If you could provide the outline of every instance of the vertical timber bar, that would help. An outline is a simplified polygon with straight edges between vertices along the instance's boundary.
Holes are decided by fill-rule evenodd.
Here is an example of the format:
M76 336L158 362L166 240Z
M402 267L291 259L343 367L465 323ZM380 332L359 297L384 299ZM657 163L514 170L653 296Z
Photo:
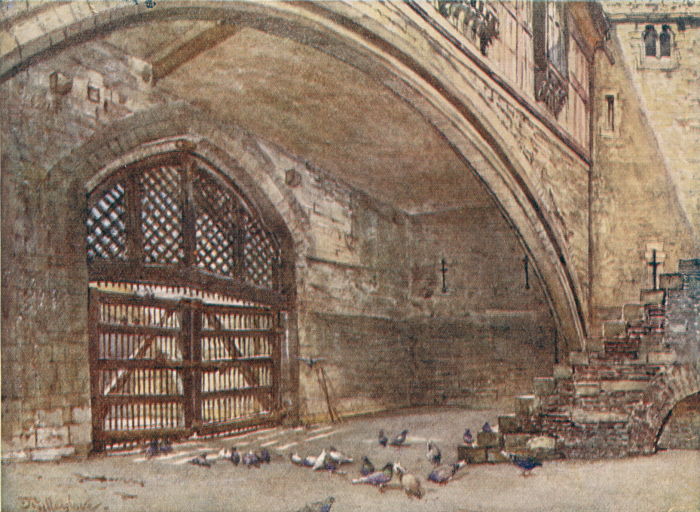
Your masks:
M92 445L94 451L99 452L104 451L103 430L106 410L101 396L100 377L100 370L98 366L99 350L100 295L95 289L89 289L89 354L90 376L91 403L92 417Z

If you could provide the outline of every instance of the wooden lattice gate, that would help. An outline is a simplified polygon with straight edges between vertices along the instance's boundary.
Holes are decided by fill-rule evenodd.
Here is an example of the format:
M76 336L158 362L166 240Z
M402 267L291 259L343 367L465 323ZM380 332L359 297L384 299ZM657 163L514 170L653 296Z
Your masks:
M96 450L141 439L188 437L194 433L204 435L236 431L273 422L277 403L279 347L278 311L272 308L231 305L214 305L191 299L174 300L150 297L140 297L91 289L90 306L91 327L90 348L94 446Z
M279 408L281 323L287 312L287 299L281 291L281 250L275 234L266 229L259 214L231 183L200 159L190 154L177 152L164 155L126 167L103 180L88 196L87 229L87 254L90 283L89 289L91 389L93 416L93 444L96 451L149 439L209 435L238 431L274 422Z

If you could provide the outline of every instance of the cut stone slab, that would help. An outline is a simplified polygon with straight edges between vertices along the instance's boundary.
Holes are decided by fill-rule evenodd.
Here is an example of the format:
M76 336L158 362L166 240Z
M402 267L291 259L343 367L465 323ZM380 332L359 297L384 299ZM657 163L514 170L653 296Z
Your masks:
M642 304L647 305L659 305L663 304L665 292L662 288L662 290L642 290L640 294L640 300Z
M479 447L485 448L489 448L500 447L500 434L496 432L479 432L477 435L477 442Z
M509 415L503 415L498 417L499 432L504 434L509 433L515 433L519 432L519 423L517 418L515 414L511 414Z
M547 396L553 394L555 389L555 382L553 377L535 377L533 380L534 391L536 396Z
M661 274L659 277L659 288L666 290L678 290L683 288L683 282L682 275L678 273L670 273L666 274Z
M497 463L510 462L510 460L501 453L500 449L493 448L489 448L487 451L487 462L493 463Z
M482 463L487 462L487 453L485 448L475 447L471 447L466 445L458 446L458 460L464 460L471 464Z
M511 433L509 434L504 434L503 439L504 448L508 451L521 450L526 448L528 441L532 438L532 434L522 433Z
M613 320L604 322L603 327L603 337L608 338L617 337L625 334L626 322L621 320Z

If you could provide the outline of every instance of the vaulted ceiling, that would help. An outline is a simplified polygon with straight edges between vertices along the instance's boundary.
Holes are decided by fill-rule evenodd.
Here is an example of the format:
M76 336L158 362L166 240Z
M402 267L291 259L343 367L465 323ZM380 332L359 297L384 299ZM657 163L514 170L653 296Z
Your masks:
M212 22L179 20L150 23L112 32L106 40L126 53L152 64L155 87L177 98L183 99L211 114L213 121L235 123L328 171L353 186L410 213L422 213L458 207L493 207L493 202L483 186L435 129L401 98L353 67L310 47L252 29L218 25Z

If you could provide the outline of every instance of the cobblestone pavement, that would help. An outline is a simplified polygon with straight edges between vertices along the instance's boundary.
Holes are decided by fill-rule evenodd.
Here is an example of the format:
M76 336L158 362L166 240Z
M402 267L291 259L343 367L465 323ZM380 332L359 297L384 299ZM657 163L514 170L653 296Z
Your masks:
M147 460L142 453L90 457L86 460L55 463L5 463L2 468L2 510L57 511L198 511L284 512L300 510L305 504L333 496L335 500L332 511L450 512L475 511L620 511L679 512L700 511L700 451L668 451L649 457L599 461L549 461L525 479L512 464L467 465L447 486L438 486L424 480L432 467L426 458L426 440L433 439L442 449L444 461L456 460L456 447L466 426L476 432L486 420L495 425L499 411L444 409L416 409L348 420L342 423L295 428L280 427L225 439L197 439L176 445L172 453ZM360 458L367 454L377 467L394 460L422 479L425 495L422 500L409 499L401 490L396 478L383 494L371 486L350 484L358 475ZM355 458L355 462L343 466L341 475L291 465L289 454L315 455L332 445ZM215 459L221 448L234 445L242 452L266 448L274 455L271 463L254 470ZM393 435L405 427L409 432L406 448L383 448L376 442L379 428ZM203 452L216 461L209 469L186 463Z

